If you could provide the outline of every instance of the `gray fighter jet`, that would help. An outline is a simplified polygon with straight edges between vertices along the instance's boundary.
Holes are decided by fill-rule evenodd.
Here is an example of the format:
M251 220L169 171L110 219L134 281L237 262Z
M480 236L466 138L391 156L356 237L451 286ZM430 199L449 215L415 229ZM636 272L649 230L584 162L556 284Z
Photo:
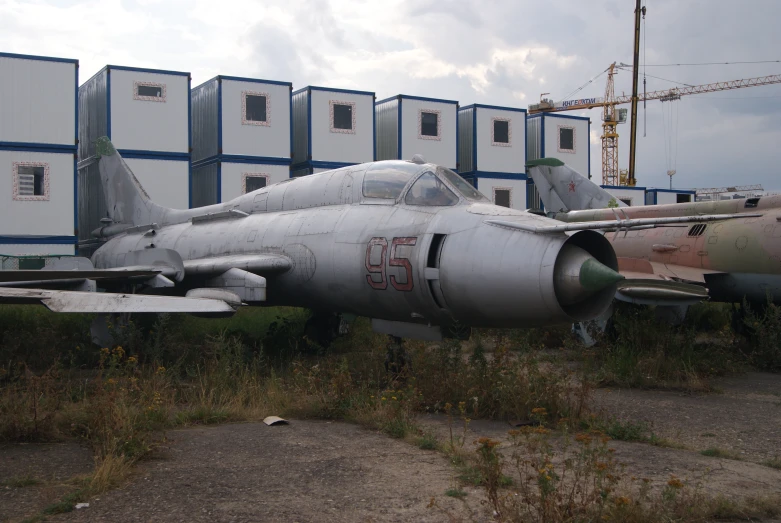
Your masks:
M684 218L563 224L545 217L495 206L454 172L417 157L411 161L383 161L352 166L281 182L216 205L186 210L167 209L153 203L108 139L103 137L97 145L99 168L109 214L103 226L92 233L105 241L91 257L46 271L19 271L0 273L0 300L7 302L41 302L54 311L112 313L149 312L191 312L206 315L228 315L244 304L294 306L312 309L320 319L346 314L370 317L376 331L400 337L436 340L467 327L522 327L571 322L598 317L610 305L618 284L631 291L634 285L618 274L616 256L607 239L590 229L628 228L688 220ZM640 282L634 291L644 293L647 286ZM666 289L652 288L654 295Z

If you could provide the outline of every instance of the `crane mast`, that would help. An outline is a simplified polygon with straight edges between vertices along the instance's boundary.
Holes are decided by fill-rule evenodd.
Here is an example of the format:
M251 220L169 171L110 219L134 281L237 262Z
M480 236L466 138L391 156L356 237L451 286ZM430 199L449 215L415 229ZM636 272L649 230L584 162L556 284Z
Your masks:
M634 35L634 47L632 77L631 117L630 124L630 140L629 163L627 185L632 186L636 186L635 169L636 143L637 117L638 93L638 75L639 59L640 37L640 27L641 15L645 18L646 8L641 6L641 0L636 0Z
M618 140L615 97L614 90L614 86L615 62L608 68L608 76L605 93L605 103L603 107L602 125L603 131L601 139L602 141L602 185L619 185L618 154Z

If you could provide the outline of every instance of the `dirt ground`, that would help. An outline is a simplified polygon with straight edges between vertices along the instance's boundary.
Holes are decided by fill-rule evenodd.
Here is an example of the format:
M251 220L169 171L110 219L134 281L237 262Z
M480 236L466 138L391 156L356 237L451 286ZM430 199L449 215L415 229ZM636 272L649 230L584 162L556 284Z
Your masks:
M443 456L347 423L292 420L289 426L268 427L258 422L169 431L165 445L139 465L127 485L91 500L88 508L50 518L54 521L302 521L449 521L452 515L469 521L469 510L476 511L476 521L491 520L480 503L483 493L468 486L465 503L444 495L446 490L456 485L456 471ZM612 442L618 460L626 465L628 473L662 486L672 475L700 485L708 493L739 497L781 493L781 471L762 464L765 460L781 455L781 375L752 373L716 382L717 393L691 395L677 392L603 389L595 392L594 407L620 419L651 424L654 433L686 448L680 449L653 446L645 443ZM93 463L89 452L74 443L44 445L11 445L0 447L0 481L31 475L46 482L41 485L25 487L0 487L0 521L17 521L34 514L70 490L66 478L88 472ZM465 449L479 436L506 439L510 424L495 421L471 421ZM443 438L448 438L448 422L445 416L421 416L421 425ZM698 451L716 447L734 453L739 460L703 456ZM432 496L451 515L427 506Z

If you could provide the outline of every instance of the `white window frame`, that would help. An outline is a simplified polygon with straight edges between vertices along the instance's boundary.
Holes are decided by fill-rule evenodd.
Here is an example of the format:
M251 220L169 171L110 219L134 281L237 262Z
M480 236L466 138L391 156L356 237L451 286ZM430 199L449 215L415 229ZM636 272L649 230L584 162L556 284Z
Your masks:
M507 190L509 193L509 207L507 208L514 208L512 207L513 201L513 194L512 187L504 187L494 186L492 189L492 197L493 195L492 202L495 206L496 204L496 191L499 190Z
M247 178L266 178L266 188L271 184L269 184L270 178L270 174L266 173L244 172L246 173L242 173L242 194L247 194Z
M12 196L15 201L50 201L50 167L48 163L42 162L13 162L13 174L12 178L13 182ZM44 167L43 195L36 195L32 196L19 194L19 167Z
M242 91L241 117L242 125L250 125L270 127L271 115L271 106L270 101L271 101L269 93L265 92L251 91ZM246 115L246 100L248 95L257 96L265 96L266 102L266 121L261 121L247 120Z
M441 111L432 109L418 108L418 123L417 121L418 128L418 138L425 140L432 140L441 141L442 128L441 121ZM436 114L437 118L437 136L422 135L422 116L423 112L428 113Z
M159 102L163 103L166 102L167 92L166 84L159 83L155 82L134 81L133 94L133 100L144 101ZM142 96L138 94L138 86L160 87L162 93L161 97L146 96Z
M557 152L563 153L576 154L577 150L577 132L575 126L557 125ZM561 146L561 129L571 129L573 132L573 149L563 149Z
M354 102L334 100L329 100L329 122L330 132L344 134L356 134L356 103ZM352 124L352 129L342 129L334 127L335 105L346 105L351 106Z
M512 121L510 118L496 117L492 117L491 122L491 146L512 147ZM495 121L506 121L508 124L508 141L507 143L495 141Z

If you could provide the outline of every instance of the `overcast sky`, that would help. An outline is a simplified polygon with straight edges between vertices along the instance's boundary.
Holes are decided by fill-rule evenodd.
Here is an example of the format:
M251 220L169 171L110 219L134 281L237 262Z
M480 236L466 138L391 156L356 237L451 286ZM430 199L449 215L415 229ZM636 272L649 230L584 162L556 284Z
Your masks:
M193 87L218 74L292 81L295 88L317 85L375 91L379 99L401 93L457 100L463 105L479 103L525 107L546 92L560 101L616 61L631 64L634 0L416 0L337 0L327 1L271 0L152 0L36 1L0 0L0 51L79 58L81 83L107 63L192 72ZM649 101L645 112L640 107L637 168L638 186L668 187L667 169L676 168L675 187L700 187L760 183L770 190L781 190L778 172L781 156L781 84L687 97L673 104ZM781 60L781 3L777 0L647 0L645 55L648 64ZM690 85L781 73L781 63L646 68L649 75ZM592 118L592 175L601 178L601 111L579 112ZM604 95L605 79L603 75L569 99ZM619 165L627 167L629 124L620 126ZM631 72L621 72L616 79L616 94L631 92ZM665 80L647 77L648 91L678 85ZM668 124L671 110L678 125ZM643 138L643 118L648 128Z

